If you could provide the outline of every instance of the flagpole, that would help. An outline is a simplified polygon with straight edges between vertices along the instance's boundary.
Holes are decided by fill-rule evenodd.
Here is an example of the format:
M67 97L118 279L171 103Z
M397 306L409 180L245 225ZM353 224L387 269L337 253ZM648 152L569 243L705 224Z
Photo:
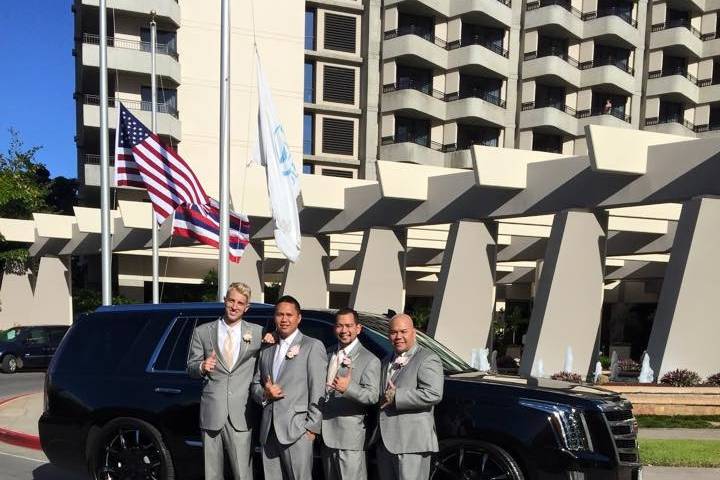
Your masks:
M155 18L156 13L154 10L150 12L152 17L150 24L151 36L151 129L153 133L157 133L157 91L156 66L157 28ZM151 208L152 253L152 304L160 304L159 281L159 235L157 222L155 218L155 213L153 208Z
M102 305L111 305L112 301L111 290L111 263L112 257L110 233L110 203L109 180L109 144L108 121L108 97L107 64L107 31L106 0L99 0L99 31L100 41L99 50L100 70L99 74L100 106L100 174L101 226L101 271Z
M219 161L220 219L218 273L218 300L222 301L228 284L229 224L229 150L230 146L229 131L230 112L229 108L230 86L230 23L229 0L221 0L221 66L220 97L220 157Z

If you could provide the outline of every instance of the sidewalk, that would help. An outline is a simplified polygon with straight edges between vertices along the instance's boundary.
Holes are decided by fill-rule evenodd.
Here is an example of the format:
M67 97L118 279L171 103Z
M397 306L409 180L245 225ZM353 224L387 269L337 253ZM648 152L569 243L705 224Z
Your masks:
M638 437L642 439L664 439L673 440L677 439L698 440L720 440L720 429L695 429L673 428L641 428L638 433Z
M0 442L36 450L41 450L38 434L38 420L42 412L43 406L43 393L32 393L6 399L0 399Z

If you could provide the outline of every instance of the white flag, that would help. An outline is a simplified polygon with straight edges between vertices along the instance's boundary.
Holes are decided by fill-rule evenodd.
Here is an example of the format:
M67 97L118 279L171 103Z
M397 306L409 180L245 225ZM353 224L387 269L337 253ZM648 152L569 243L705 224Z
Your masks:
M258 141L262 162L266 166L268 191L275 224L274 236L278 247L285 256L292 262L297 261L300 251L301 236L297 200L300 193L299 177L296 171L282 126L277 118L270 91L262 71L258 53L256 49L258 92L259 90Z

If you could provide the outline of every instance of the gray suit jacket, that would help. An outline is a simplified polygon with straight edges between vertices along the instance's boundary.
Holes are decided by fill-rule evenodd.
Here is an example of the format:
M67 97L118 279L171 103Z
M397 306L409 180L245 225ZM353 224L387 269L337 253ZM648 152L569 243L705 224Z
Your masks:
M394 374L393 381L396 387L395 400L392 405L380 410L378 424L380 435L386 449L392 454L438 452L438 442L435 428L434 413L434 406L442 400L444 381L444 373L440 358L432 351L416 344L416 350L407 364ZM382 371L381 390L385 391L388 367L394 357L390 354L382 361Z
M261 346L262 330L260 326L241 320L242 335L249 333L253 336L250 342L242 341L236 363L232 366L225 365L217 339L218 322L222 319L197 326L192 337L187 364L187 371L190 376L196 378L204 378L205 382L200 403L200 428L206 430L221 430L229 417L234 429L241 431L250 430L246 409L249 397L249 387L255 370L256 358ZM200 371L200 365L214 350L217 354L218 362L214 371L203 375Z
M348 368L352 368L350 384L344 393L340 393L333 390L327 394L323 405L322 434L324 444L331 448L347 450L364 450L366 442L366 418L368 407L376 404L379 398L380 366L380 360L358 342L348 356L352 362L350 367L339 366L338 375L342 376L347 375ZM327 350L328 363L332 358L333 354L338 351L338 345Z
M250 389L254 399L264 407L260 427L260 442L265 445L272 424L279 443L286 445L294 444L307 430L319 434L321 429L321 413L319 405L325 393L325 380L327 364L325 348L319 340L306 336L299 332L290 347L299 346L299 353L291 359L285 358L278 377L275 381L283 390L284 398L266 403L264 396L264 384L267 377L272 377L274 356L279 343L262 350L259 357L259 364Z

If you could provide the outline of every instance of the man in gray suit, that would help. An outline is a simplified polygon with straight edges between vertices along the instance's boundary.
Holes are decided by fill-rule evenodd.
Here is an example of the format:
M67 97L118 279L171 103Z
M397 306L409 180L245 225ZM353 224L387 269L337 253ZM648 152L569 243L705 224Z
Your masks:
M257 355L261 347L262 327L246 322L241 318L250 307L251 288L243 283L234 283L229 286L225 298L225 314L216 321L197 326L193 334L187 364L187 371L191 377L201 378L205 381L200 404L200 427L202 431L205 480L223 479L224 451L228 453L235 480L252 480L251 443L251 430L247 412L250 384L254 373Z
M380 361L360 343L357 337L362 329L356 310L348 308L337 311L334 330L339 342L328 350L327 392L323 409L322 432L323 448L322 455L325 480L337 480L348 479L363 480L367 478L365 451L366 443L366 419L368 407L376 404L379 398Z
M261 351L258 366L251 388L252 397L263 406L259 436L262 446L264 475L267 480L311 480L313 453L313 443L321 428L321 413L319 405L325 394L325 376L327 364L325 347L320 341L302 334L298 329L301 318L300 304L292 296L283 296L278 300L275 310L275 323L278 340L276 344Z
M432 452L439 451L434 419L434 406L442 400L444 379L443 368L440 358L433 352L416 343L416 333L411 316L400 314L393 317L390 322L389 335L394 351L383 360L381 385L384 391L382 396L378 424L380 438L377 447L377 462L381 480L413 480L428 479Z

